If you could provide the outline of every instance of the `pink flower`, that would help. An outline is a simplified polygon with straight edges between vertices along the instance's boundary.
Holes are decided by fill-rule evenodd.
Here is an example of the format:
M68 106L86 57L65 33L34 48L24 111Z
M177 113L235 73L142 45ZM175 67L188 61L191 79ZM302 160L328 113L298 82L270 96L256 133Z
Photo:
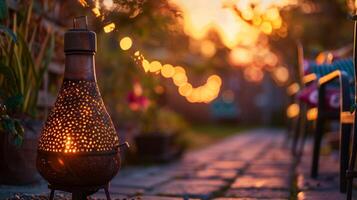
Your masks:
M149 99L146 97L141 95L139 96L137 95L132 91L128 93L127 100L129 104L129 108L134 111L143 111L147 109L149 105Z

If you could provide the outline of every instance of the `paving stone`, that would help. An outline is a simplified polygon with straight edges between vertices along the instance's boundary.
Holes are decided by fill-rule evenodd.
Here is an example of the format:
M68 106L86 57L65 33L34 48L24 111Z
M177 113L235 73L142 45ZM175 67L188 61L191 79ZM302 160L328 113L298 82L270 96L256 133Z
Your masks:
M131 196L143 194L145 190L140 188L125 187L123 186L111 185L110 190L109 188L110 193L126 195Z
M321 156L319 162L319 175L326 176L332 176L332 177L337 175L338 177L339 171L338 172L339 167L339 163L338 159L334 158L331 156ZM298 167L297 171L307 176L309 176L311 171L311 160L312 162L311 156L312 155L308 154L303 157L301 162Z
M222 197L220 198L216 198L212 200L256 200L256 198L234 198L226 197Z
M266 168L264 169L258 170L254 170L250 169L246 171L245 170L245 174L254 176L259 177L279 177L288 179L291 175L290 170L285 170L273 168Z
M224 196L230 197L249 198L255 198L262 199L260 198L273 199L271 198L278 199L288 199L290 194L289 195L289 191L283 190L262 189L229 189L226 193L226 195Z
M43 181L39 182L41 183L29 185L23 186L18 186L4 185L0 185L0 199L5 199L6 196L10 196L16 193L35 194L39 194L43 193L45 194L49 194L50 190L48 188L48 184Z
M107 200L105 193L101 192L98 192L94 194L89 197L89 200ZM121 200L128 199L128 196L116 194L112 194L111 192L110 196L112 200Z
M305 176L300 174L297 179L297 185L300 191L301 190L327 190L339 188L339 180L338 176L328 177L320 176L316 179L313 179L308 176Z
M255 198L235 198L225 197L221 197L219 198L215 198L212 200L255 200Z
M24 193L20 194L14 194L6 198L2 198L2 199L11 200L47 200L49 196L48 194L29 194ZM55 199L58 200L70 200L71 198L71 196L67 193L55 193Z
M297 175L298 173L297 182L297 186L300 191L297 196L297 200L342 200L346 199L346 195L339 192L339 161L338 156L334 155L335 154L327 155L321 154L320 158L319 169L319 174L318 178L314 179L310 178L312 150L312 144L308 143L307 147L297 169Z
M260 152L261 151L256 151L258 152L252 152L248 154L244 152L241 154L240 159L251 162L253 161L254 163L254 160L259 158Z
M342 200L346 199L346 198L345 194L340 193L338 190L333 190L335 191L309 191L299 192L298 195L298 200Z
M196 153L190 154L188 155L183 158L183 162L189 164L189 163L194 164L203 164L211 162L211 161L216 159L218 156L216 152L214 154L209 152L198 152L200 153Z
M226 182L219 180L211 180L193 179L190 179L186 180L175 180L163 185L158 187L151 193L161 195L167 195L172 196L172 195L185 197L183 196L186 196L196 198L203 198L205 199L211 197L213 193L218 191L227 184Z
M281 166L279 165L284 166L284 165L291 166L293 163L293 159L279 160L275 160L268 158L260 158L254 161L255 166L256 165L272 165Z
M215 179L223 179L227 180L234 179L237 175L237 171L235 170L229 170L231 169L224 170L208 169L204 169L196 172L191 176L198 178Z
M241 155L240 151L234 151L232 152L227 152L219 157L217 160L219 160L226 161L224 160L231 161L244 161L240 158L241 156Z
M114 187L120 186L127 187L133 187L146 189L153 188L153 187L169 180L170 180L171 176L165 176L157 175L155 176L151 175L153 176L139 177L128 177L121 179L115 179L111 181L111 185Z
M269 151L269 153L263 155L262 158L262 159L275 160L275 161L282 160L291 160L292 156L291 157L290 153L288 149L278 148L280 149L274 149Z
M269 164L256 164L254 161L249 167L250 170L262 170L268 168L270 168L274 170L282 170L289 171L293 168L292 167L291 165L285 165Z
M191 159L182 160L181 162L173 163L175 164L171 165L171 168L175 168L185 170L193 170L201 167L206 163L203 163L197 160L194 160L193 157L191 161ZM205 159L200 159L203 160Z
M131 197L130 200L181 200L184 198L176 197L172 197L156 196L137 196L135 197Z
M237 189L246 188L265 189L289 189L290 185L288 180L285 179L287 178L275 177L257 177L249 175L245 175L241 177L238 177L232 185L231 188Z
M241 170L246 166L246 162L242 161L216 161L212 163L209 163L206 167L209 169L226 170L234 169L237 170Z
M248 168L245 172L245 174L247 174L260 177L262 176L271 177L282 177L287 178L291 176L292 169L291 166L285 165L272 165L266 164L268 165L253 165Z
M258 198L260 199L254 198L243 198L245 197L241 198L232 198L226 197L222 197L220 198L216 198L212 200L285 200L287 199L279 198L267 198L269 199L265 198Z
M121 179L127 177L136 177L136 178L149 176L150 175L159 173L168 167L164 166L152 166L148 167L138 166L132 166L130 167L125 167L119 171L118 175L113 178L116 179Z

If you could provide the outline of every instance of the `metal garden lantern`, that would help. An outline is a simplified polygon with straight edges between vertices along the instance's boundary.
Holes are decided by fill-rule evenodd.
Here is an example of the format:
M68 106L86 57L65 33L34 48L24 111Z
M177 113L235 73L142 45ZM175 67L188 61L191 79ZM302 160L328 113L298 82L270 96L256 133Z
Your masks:
M43 128L39 142L37 160L37 168L40 173L49 183L49 187L51 190L50 200L54 198L54 191L59 190L71 192L73 199L83 199L103 187L109 200L108 182L117 174L120 165L119 146L119 140L110 117L106 110L99 91L96 80L94 55L96 51L96 34L87 29L87 20L85 16L74 19L74 28L65 33L64 46L64 51L66 55L64 80L56 101L54 106Z

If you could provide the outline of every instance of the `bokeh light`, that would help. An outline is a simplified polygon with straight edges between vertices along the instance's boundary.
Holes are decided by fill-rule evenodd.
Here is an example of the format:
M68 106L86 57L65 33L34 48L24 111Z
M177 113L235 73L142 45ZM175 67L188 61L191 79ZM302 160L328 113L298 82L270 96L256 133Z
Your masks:
M183 73L176 73L173 77L174 84L177 86L181 86L185 84L186 84L187 80L187 76Z
M150 70L148 71L153 72L159 72L161 70L162 66L160 62L158 61L152 61L150 64Z
M235 97L234 92L231 90L226 90L222 92L222 100L226 103L232 103L234 101Z
M253 61L253 57L250 51L244 48L237 47L232 50L229 55L229 62L234 66L243 66L248 64L252 62Z
M186 96L185 97L190 95L192 91L192 85L189 83L187 83L179 87L179 92L182 96Z
M173 66L170 64L167 64L163 65L161 72L162 76L166 78L170 78L175 74L175 70Z
M273 77L273 78L278 85L282 85L286 83L289 79L289 72L287 68L282 66L278 66L280 67L275 68L272 73Z
M120 42L120 46L122 50L126 50L130 49L132 45L132 41L130 37L125 37L121 39Z
M115 28L115 24L114 23L110 23L106 25L103 27L103 29L105 33L109 33L113 31Z
M296 117L299 113L300 112L300 108L298 104L294 103L294 104L289 105L286 112L287 116L290 118Z
M249 67L245 69L244 70L244 77L247 81L256 83L260 83L262 80L264 76L264 74L262 70L260 68L256 67Z
M208 40L203 40L205 41L202 41L200 50L203 56L208 57L208 58L214 56L215 52L216 54L216 49L215 45L212 41Z

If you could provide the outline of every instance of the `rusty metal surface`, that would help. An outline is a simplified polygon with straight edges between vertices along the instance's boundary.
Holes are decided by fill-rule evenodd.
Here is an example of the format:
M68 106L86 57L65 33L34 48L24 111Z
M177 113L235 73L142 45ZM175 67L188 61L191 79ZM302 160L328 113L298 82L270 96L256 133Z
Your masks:
M110 152L117 149L119 144L119 139L116 132L109 115L106 110L98 89L97 84L93 81L86 81L64 80L63 84L54 107L49 116L42 131L39 143L39 150L50 152L59 152L71 154L89 152Z
M52 185L65 186L69 187L70 186L84 187L95 186L99 187L108 183L117 173L120 167L120 160L119 153L104 154L98 155L93 155L89 154L85 155L69 155L61 153L52 153L38 152L37 163L37 168L42 176Z

